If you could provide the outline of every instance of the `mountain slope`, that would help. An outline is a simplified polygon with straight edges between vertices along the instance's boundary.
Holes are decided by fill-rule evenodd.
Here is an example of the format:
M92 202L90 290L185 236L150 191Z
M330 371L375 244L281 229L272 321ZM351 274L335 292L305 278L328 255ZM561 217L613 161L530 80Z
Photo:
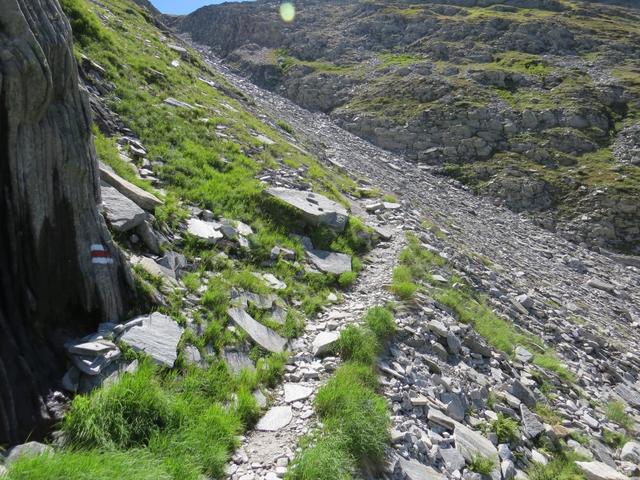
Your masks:
M640 110L640 68L637 47L639 10L590 2L551 0L547 1L475 2L298 2L296 21L284 25L272 4L229 4L205 7L177 21L176 26L198 42L210 46L259 85L273 89L306 108L327 112L342 127L384 148L434 167L435 171L457 178L481 193L491 195L515 211L534 212L539 223L575 241L630 251L639 248L640 216L637 208L640 192L638 117Z

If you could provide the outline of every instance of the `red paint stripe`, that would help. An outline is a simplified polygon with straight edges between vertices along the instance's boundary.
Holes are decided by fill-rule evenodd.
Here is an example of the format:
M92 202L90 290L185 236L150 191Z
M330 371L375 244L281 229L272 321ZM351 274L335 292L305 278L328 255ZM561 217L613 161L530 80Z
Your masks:
M99 251L95 250L91 252L92 259L93 258L110 258L111 256L109 252L107 251Z

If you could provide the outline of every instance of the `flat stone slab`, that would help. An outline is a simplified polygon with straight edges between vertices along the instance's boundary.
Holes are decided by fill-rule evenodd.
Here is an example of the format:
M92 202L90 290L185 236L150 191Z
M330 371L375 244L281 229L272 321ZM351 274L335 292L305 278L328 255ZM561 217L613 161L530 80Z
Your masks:
M121 335L119 339L135 350L146 353L158 364L169 367L173 367L177 358L177 347L184 330L171 318L163 314L157 312L147 316L137 317L134 321L142 321L138 324L134 324Z
M237 308L230 308L227 312L231 319L249 335L253 341L270 352L277 353L284 351L287 340L283 338L275 332L267 327L261 324L254 319L245 311Z
M441 474L429 466L424 465L414 460L407 460L401 457L400 462L400 467L407 480L447 480L447 477Z
M67 348L68 352L73 354L89 356L99 356L104 354L111 350L118 348L114 343L104 340L106 341L88 342L82 342L68 345Z
M454 429L457 422L450 417L446 415L440 411L434 408L430 408L428 414L428 420L440 426L450 430Z
M313 392L312 388L301 385L294 383L285 383L284 386L285 403L291 403L306 399L311 396Z
M134 265L138 265L151 275L161 278L166 286L170 288L175 288L179 287L179 284L175 277L175 272L159 264L151 258L143 256L139 257L137 256L133 256L130 262Z
M102 373L102 371L120 357L121 353L119 349L115 348L107 351L107 352L98 356L92 355L88 356L78 355L72 355L71 359L74 365L82 372L90 376L96 376Z
M169 97L164 100L164 103L171 106L180 108L195 109L195 107L185 102L183 102L171 97Z
M640 408L640 392L635 388L629 385L624 384L620 384L614 388L615 394L617 394L628 403L636 408Z
M250 358L245 352L233 349L226 348L222 354L225 361L229 370L236 375L240 374L242 370L246 369L251 371L255 371L255 366L253 362Z
M195 218L190 218L187 223L187 233L188 233L210 244L214 244L224 237L223 236L219 229L221 225L214 222L208 222Z
M111 186L104 182L101 182L101 190L102 202L104 209L104 214L114 230L124 232L131 230L141 224L145 219L147 214L138 205Z
M332 273L338 275L352 270L351 263L351 257L345 254L314 249L305 251L309 260L314 266L323 272L328 273Z
M126 197L130 199L140 207L145 210L154 212L155 208L164 204L157 197L117 175L111 168L100 162L99 167L101 180L113 187Z
M454 432L455 447L461 454L467 462L471 462L475 456L479 456L489 458L494 461L495 467L491 474L492 478L499 480L501 479L500 464L496 447L484 436L480 433L476 432L461 424L456 422Z
M335 331L325 331L318 334L313 341L312 345L313 351L314 356L320 356L324 354L329 353L332 348L337 342L340 336L339 332Z
M267 194L279 199L299 211L308 222L315 225L324 225L341 232L345 229L348 219L348 213L346 209L338 203L333 201L322 195L310 192L277 187L266 189Z
M256 426L257 431L277 431L283 428L289 424L293 417L292 408L289 406L278 406L270 409L259 421Z
M584 474L587 480L628 480L628 477L620 473L613 468L601 462L592 461L594 462L575 462L578 467Z

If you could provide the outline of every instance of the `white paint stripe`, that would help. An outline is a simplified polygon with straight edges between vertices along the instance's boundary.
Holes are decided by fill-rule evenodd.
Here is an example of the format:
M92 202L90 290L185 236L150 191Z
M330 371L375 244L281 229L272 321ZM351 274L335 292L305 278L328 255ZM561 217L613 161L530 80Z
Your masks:
M90 248L91 251L106 251L106 247L104 245L100 244L92 244Z
M99 257L98 258L94 258L92 259L92 263L97 264L112 264L113 262L113 258Z

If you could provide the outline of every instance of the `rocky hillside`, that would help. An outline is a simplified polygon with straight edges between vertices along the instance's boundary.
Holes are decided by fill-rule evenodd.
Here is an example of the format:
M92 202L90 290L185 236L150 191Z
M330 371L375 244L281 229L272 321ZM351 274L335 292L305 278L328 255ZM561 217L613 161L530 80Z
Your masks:
M283 24L273 3L229 4L205 7L173 23L197 42L209 46L255 83L284 95L305 108L325 112L340 126L383 148L401 154L439 173L455 177L479 193L490 195L516 212L534 212L537 223L574 241L621 250L638 251L640 243L640 134L638 128L640 105L640 63L638 46L640 17L637 2L590 2L573 0L441 1L422 2L368 1L296 1L297 14L294 22Z

